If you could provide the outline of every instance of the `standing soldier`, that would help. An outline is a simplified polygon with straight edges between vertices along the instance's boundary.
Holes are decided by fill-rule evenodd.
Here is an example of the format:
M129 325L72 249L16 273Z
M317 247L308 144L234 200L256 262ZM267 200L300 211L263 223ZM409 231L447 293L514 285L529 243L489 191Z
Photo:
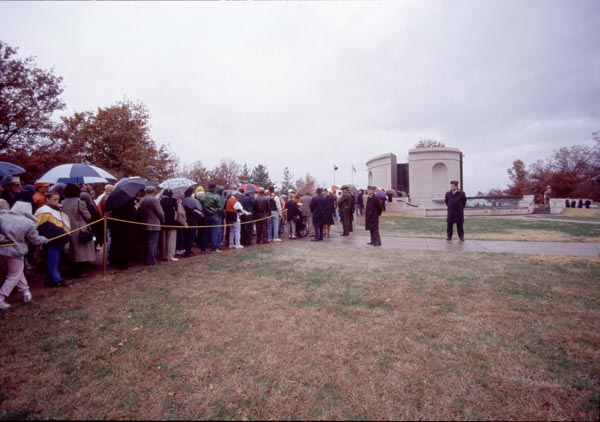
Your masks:
M452 188L445 194L445 201L447 208L447 239L448 241L452 240L453 234L453 224L456 224L458 234L460 241L464 241L464 229L463 225L464 221L464 210L467 200L466 195L462 190L458 189L459 182L454 180L450 182Z
M379 230L379 218L382 212L382 200L379 196L375 194L375 186L368 186L367 191L367 200L365 210L365 229L370 231L371 241L367 244L375 246L381 246L381 240Z
M353 203L354 201L353 197L349 193L347 184L341 187L342 191L342 195L338 201L338 207L342 224L343 232L342 236L349 236L350 230L351 232Z

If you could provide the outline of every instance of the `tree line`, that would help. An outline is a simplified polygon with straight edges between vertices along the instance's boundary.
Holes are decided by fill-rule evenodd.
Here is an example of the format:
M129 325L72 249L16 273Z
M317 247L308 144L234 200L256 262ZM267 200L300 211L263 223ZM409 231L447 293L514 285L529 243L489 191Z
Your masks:
M547 159L539 159L528 166L520 159L515 160L512 167L507 170L510 182L506 190L499 192L492 192L513 195L535 194L539 199L550 185L553 197L562 198L586 198L596 201L600 200L600 131L592 134L594 142L594 146L578 145L556 149Z

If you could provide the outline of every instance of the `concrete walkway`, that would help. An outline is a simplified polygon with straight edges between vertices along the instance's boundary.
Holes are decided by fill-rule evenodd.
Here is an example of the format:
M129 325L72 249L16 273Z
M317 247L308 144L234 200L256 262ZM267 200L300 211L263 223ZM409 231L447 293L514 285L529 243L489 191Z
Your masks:
M382 237L382 247L409 250L427 250L459 253L467 252L506 253L575 256L587 256L600 257L600 243L564 242L538 242L516 241L504 241L466 240L462 242L457 239L450 241L443 239L386 237ZM369 236L355 235L344 237L332 233L330 238L326 240L349 246L365 246L370 240Z

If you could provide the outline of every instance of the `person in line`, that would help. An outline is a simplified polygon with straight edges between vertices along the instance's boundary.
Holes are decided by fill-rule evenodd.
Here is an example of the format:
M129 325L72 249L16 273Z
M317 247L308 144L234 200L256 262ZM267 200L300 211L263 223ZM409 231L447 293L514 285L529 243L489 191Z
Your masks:
M160 201L161 208L163 209L165 226L161 230L160 238L161 254L163 259L167 261L178 261L179 259L175 257L175 253L177 230L174 226L179 225L176 218L178 206L178 200L173 197L173 193L171 189L168 188L163 191Z
M111 184L106 184L104 187L104 192L94 200L97 207L99 213L102 218L104 215L104 210L106 202L107 201L110 194L115 188L115 186Z
M216 194L216 183L212 183L208 185L208 191L202 197L202 206L204 214L206 218L206 225L208 226L205 231L201 244L201 253L205 253L210 239L210 248L211 252L221 252L219 248L219 232L222 232L221 221L221 217L224 212L223 204L219 195Z
M295 195L294 199L287 201L286 206L287 211L288 229L288 239L296 239L297 235L297 223L301 217L301 213L300 208L296 199L300 199L299 195Z
M303 222L306 226L306 230L307 236L311 236L314 232L312 221L312 213L310 207L312 197L309 192L305 192L301 197L302 209L302 216Z
M333 192L329 192L325 189L323 193L325 201L324 209L323 222L323 231L324 236L330 238L330 230L331 226L335 224L336 201L335 195Z
M71 226L69 254L72 263L71 272L71 276L75 278L82 278L88 276L83 272L87 262L88 263L94 262L96 258L96 250L93 241L83 242L80 238L80 230L76 230L85 226L92 221L92 216L87 207L86 203L80 199L81 190L77 184L71 183L66 185L64 190L65 198L62 202L62 210L69 218ZM90 230L88 226L87 230Z
M364 193L362 189L360 189L357 194L356 197L356 201L357 215L358 215L362 216L364 212L363 195Z
M96 248L100 245L104 245L104 229L103 222L98 220L101 220L101 215L95 202L93 198L95 192L89 184L81 184L80 187L80 198L85 204L87 209L91 216L90 222L97 222L90 226L94 236L94 242Z
M314 232L314 239L311 239L311 241L323 241L323 224L325 216L325 198L323 195L323 188L317 188L315 196L311 200L309 208L310 208L312 216L312 220Z
M256 229L256 244L268 243L268 224L267 220L270 215L270 210L269 199L266 195L265 189L261 187L259 190L254 202L254 214Z
M189 257L194 255L192 249L197 232L197 229L200 224L202 218L205 217L201 203L193 196L194 192L194 189L190 187L184 193L184 197L182 203L185 213L187 225L188 227L184 229L184 244L185 256Z
M246 213L240 216L241 224L241 237L240 242L242 246L249 246L252 244L253 230L253 224L254 202L251 192L244 192L244 189L240 189L239 191L242 195L239 200L243 208Z
M46 204L46 199L45 195L48 191L51 184L49 183L40 182L34 184L35 192L32 199L33 199L35 211L41 207Z
M31 214L23 213L19 211L9 211L4 204L0 212L0 254L0 261L7 271L6 278L0 290L0 310L6 310L11 306L6 301L16 286L20 293L22 293L24 302L29 303L32 299L32 295L24 273L24 258L28 251L28 244L41 245L48 243L48 238L39 235L36 226L36 219Z
M46 274L44 283L45 287L67 287L66 283L59 272L59 268L62 252L65 247L69 242L70 237L66 234L70 232L70 222L69 218L65 213L61 211L60 196L57 192L50 191L45 194L45 204L36 211L35 216L37 218L38 232L43 236L51 240L45 245L46 261Z
M226 218L227 224L231 224L229 234L229 249L243 249L244 247L241 243L241 216L249 214L248 212L244 210L242 205L239 200L243 195L239 192L234 192L228 199L226 203Z
M19 176L4 176L1 181L3 190L0 196L8 202L10 208L14 208L13 207L17 201L21 201L26 202L31 204L32 208L30 211L33 212L33 201L32 197L28 199L26 192L22 192L22 184Z
M269 230L268 237L270 241L276 242L280 242L281 240L279 237L280 220L282 216L282 209L281 200L279 194L279 190L275 189L273 193L269 198L271 217L271 224Z
M136 202L134 198L131 198L118 207L110 211L105 211L106 215L112 217L108 222L109 235L110 241L109 245L108 257L110 264L120 270L124 270L129 268L129 262L133 257L137 248L135 242L137 239L140 226L133 223L128 223L128 221L137 222L137 217Z
M142 223L146 223L141 228L144 235L144 260L146 265L157 265L156 257L158 250L158 244L161 228L160 226L165 223L165 215L163 210L157 197L158 191L155 186L148 186L144 189L146 194L139 204L138 214Z
M375 194L375 186L368 186L367 191L367 201L365 209L365 229L370 231L370 236L371 240L367 245L381 246L381 239L379 231L379 218L383 210L381 198Z
M466 194L458 188L459 182L454 180L450 182L450 190L445 195L445 203L447 207L447 239L448 241L452 240L453 234L453 226L455 223L457 227L457 231L460 241L464 241L464 211L467 201Z

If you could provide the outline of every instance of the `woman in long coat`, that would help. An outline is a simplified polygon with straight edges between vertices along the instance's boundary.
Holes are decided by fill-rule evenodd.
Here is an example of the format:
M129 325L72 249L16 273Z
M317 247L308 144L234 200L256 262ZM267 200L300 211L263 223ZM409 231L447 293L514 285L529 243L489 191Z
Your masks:
M69 253L72 264L72 277L84 277L83 270L86 262L94 262L96 258L95 246L93 241L82 243L79 238L79 232L78 228L85 226L90 222L92 218L91 214L87 208L86 203L80 199L80 188L75 184L69 183L65 188L65 198L62 202L63 208L63 212L69 217L70 225L72 231L70 235L70 248Z

